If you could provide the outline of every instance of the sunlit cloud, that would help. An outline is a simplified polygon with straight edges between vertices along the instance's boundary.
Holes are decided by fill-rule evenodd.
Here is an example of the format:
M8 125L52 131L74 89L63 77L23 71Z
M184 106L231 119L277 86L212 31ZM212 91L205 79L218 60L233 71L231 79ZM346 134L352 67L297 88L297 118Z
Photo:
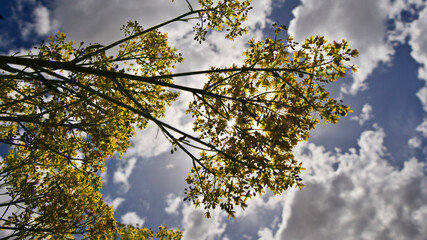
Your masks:
M427 27L425 23L427 20L427 10L425 0L423 4L424 9L420 12L418 19L411 23L408 30L408 34L410 38L409 43L412 49L411 55L421 66L418 73L419 78L427 81L427 69L426 71L427 65L427 37L425 33L427 31ZM425 100L424 98L421 100Z
M420 148L422 144L422 140L421 139L417 137L414 137L408 140L408 145L412 148Z
M50 12L48 8L42 5L37 5L34 9L32 13L33 20L34 21L30 22L21 23L22 26L21 33L24 39L30 38L32 34L36 34L39 36L45 36L52 33L52 30L57 27L55 26L55 22L51 20L51 16Z
M34 8L35 24L35 29L37 34L41 35L45 35L49 33L51 29L51 25L50 18L49 10L45 7L44 6L40 6L35 9Z
M194 206L190 204L184 204L182 211L183 218L182 221L183 239L188 240L199 240L203 239L208 240L218 239L224 232L226 227L226 223L224 221L226 218L222 212L218 209L212 212L212 218L206 219L204 215L205 211L200 208L194 208Z
M366 122L374 117L373 113L371 112L373 111L372 106L368 104L364 104L361 111L360 115L358 116L351 117L351 120L357 121L361 126Z
M416 130L422 133L423 137L427 137L427 119L424 119L424 120L421 124L417 126Z
M132 225L132 226L136 227L140 227L144 226L145 220L146 222L145 218L140 218L136 212L129 212L121 216L121 223L126 224Z
M263 238L274 235L276 239L403 239L424 239L427 234L427 228L424 224L427 220L427 187L426 164L413 158L407 160L402 169L397 169L389 164L386 159L387 151L384 146L385 132L378 127L374 130L369 130L362 133L358 143L360 149L349 149L346 153L336 152L328 152L323 147L308 143L300 145L296 151L296 159L302 161L307 169L304 175L306 187L302 192L297 192L294 198L285 198L285 203L293 207L286 209L286 214L290 215L288 219L283 218L280 227L276 230L269 228L263 228L259 230L258 235Z
M353 75L353 83L349 86L342 89L343 92L354 95L363 90L367 89L366 78L382 63L389 63L394 52L393 41L397 41L399 36L402 42L406 34L402 31L403 27L400 27L398 32L396 29L387 29L387 21L391 19L396 22L398 27L403 25L400 18L402 11L406 11L411 5L403 1L392 1L384 0L376 1L366 0L356 1L348 0L334 1L330 0L326 1L303 0L301 5L292 11L295 17L290 23L289 31L299 42L312 35L324 35L329 41L345 39L349 42L351 48L355 48L359 50L360 54L358 58L354 60L354 64L359 66L358 72ZM388 38L391 31L393 34L394 38Z
M129 189L130 188L128 179L132 173L132 172L136 165L137 159L138 158L131 158L126 160L124 159L118 162L118 167L114 174L113 181L116 184L121 184L123 188L121 188L123 193L126 193Z
M178 214L179 207L181 206L182 201L182 197L174 196L176 195L172 194L173 193L167 195L166 200L167 208L166 206L165 211L166 213L175 215Z
M112 200L110 196L106 196L105 198L104 196L105 201L110 205L116 210L123 202L125 202L126 199L121 197L117 197L113 199Z

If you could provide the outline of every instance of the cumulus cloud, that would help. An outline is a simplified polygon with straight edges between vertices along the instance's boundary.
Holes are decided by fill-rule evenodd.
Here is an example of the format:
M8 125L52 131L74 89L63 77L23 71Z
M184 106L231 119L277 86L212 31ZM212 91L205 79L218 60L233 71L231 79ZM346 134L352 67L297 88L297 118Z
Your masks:
M427 20L427 8L424 8L419 14L419 19L411 23L408 34L410 37L409 43L412 49L411 56L421 65L418 72L418 77L426 81L425 86L418 91L416 95L420 100L423 106L424 112L427 112L427 37L425 33L427 30L425 23ZM421 132L423 137L427 137L427 119L424 119L423 122L418 125L416 129L417 131ZM421 145L420 141L411 141L416 146Z
M124 155L126 157L153 157L158 155L166 151L170 148L170 143L164 136L159 129L155 124L150 123L146 128L142 130L138 130L136 135L131 139L132 145Z
M173 4L170 0L147 1L130 0L125 2L119 1L109 1L107 5L104 0L94 0L90 1L82 0L69 1L65 0L59 0L52 14L64 31L73 39L77 41L94 42L106 43L107 42L112 42L119 39L122 35L119 30L122 25L126 24L127 21L137 21L146 28L162 22L185 12L188 11L185 1L176 1Z
M136 212L129 212L121 216L121 223L126 224L133 225L131 226L138 227L142 227L144 224L146 220L145 219L141 219Z
M412 47L411 55L416 62L420 64L418 71L418 77L425 81L425 85L418 91L416 95L419 99L423 107L424 113L427 113L427 37L425 33L427 29L425 22L427 21L427 9L425 1L420 1L414 0L413 9L422 9L418 14L418 18L414 21L407 24L406 32L405 32L409 39L408 44ZM416 131L420 132L425 139L427 136L427 120L425 117L423 121L417 126ZM414 137L408 142L411 147L418 148L422 146L422 140L418 138Z
M422 104L423 108L424 111L427 112L427 86L425 86L419 90L416 95L418 97ZM427 80L427 75L426 77L426 82ZM423 73L419 74L422 75L422 74Z
M346 93L354 94L367 88L366 79L380 63L389 63L394 52L394 42L403 42L408 34L408 24L403 21L401 16L403 11L412 12L424 4L422 1L407 1L403 0L395 1L381 0L377 1L365 0L358 1L346 0L335 1L333 0L322 1L310 0L301 0L302 4L293 10L295 18L290 22L289 31L298 41L302 41L307 37L314 35L322 35L331 40L338 40L345 39L350 42L350 47L359 49L360 55L353 63L359 66L359 71L353 75L354 80L351 86L341 90ZM425 26L421 26L426 21L420 15L420 20L416 23L412 24L411 36L416 37L412 40L415 44L421 42L425 44ZM387 22L390 20L396 24L395 29L388 29ZM424 54L426 48L419 46L419 50ZM414 48L414 53L418 51Z
M50 18L49 10L45 7L44 6L40 6L34 9L35 23L35 29L36 33L40 35L44 35L48 34L51 29L51 25Z
M427 187L426 164L414 158L407 159L402 168L393 167L387 160L388 152L384 145L385 133L381 127L375 125L373 129L362 132L358 142L358 148L351 148L346 151L337 150L327 151L324 147L309 143L302 143L295 150L295 158L302 162L307 169L303 176L306 186L301 192L297 189L290 189L281 196L267 195L250 199L248 203L249 207L244 211L238 210L236 220L242 222L249 228L258 227L258 239L296 240L305 239L425 239L427 235L427 229L424 225L427 220ZM167 199L167 212L175 215L178 211L182 217L181 227L184 231L184 239L217 239L225 237L233 231L224 213L216 212L212 213L213 219L205 219L203 209L195 209L191 204L181 204L177 202L177 196L169 195Z
M270 240L274 239L273 233L271 229L267 228L263 228L258 231L258 238L259 236L258 240Z
M366 122L374 117L373 113L372 112L372 106L368 104L364 104L362 108L361 113L359 116L355 116L350 119L359 122L359 126L360 124L361 126Z
M326 151L323 147L308 143L300 145L295 152L296 159L303 161L306 169L304 176L306 186L302 192L292 190L294 196L285 198L283 205L283 214L282 221L276 231L272 228L260 228L258 234L261 239L266 239L273 236L277 239L392 239L427 239L427 228L424 224L427 220L427 185L426 164L413 158L406 161L402 169L398 169L390 165L386 159L387 152L383 144L385 133L380 127L376 129L363 132L358 142L359 149L349 149L346 153Z
M269 19L268 18L272 11L273 7L273 0L266 0L262 1L252 1L250 5L254 8L249 12L248 17L248 21L245 22L245 26L247 26L251 31L252 32L255 30L261 30L265 28L268 23L270 23Z
M421 124L417 126L416 130L422 133L423 137L427 137L427 119L424 119L422 123Z
M137 159L138 158L131 158L129 159L122 159L122 160L118 162L118 167L114 174L113 178L113 182L117 184L122 184L122 190L125 194L129 189L130 188L128 180L132 172L136 165Z
M324 35L329 41L345 39L350 42L350 47L358 49L360 53L359 57L353 62L359 66L359 71L353 75L354 79L352 86L344 91L355 95L358 91L366 89L365 80L373 70L377 67L380 62L388 62L393 51L392 45L385 41L387 12L389 11L385 0L377 1L364 0L360 1L344 0L337 1L329 0L325 1L307 0L303 0L301 5L293 10L295 18L290 22L289 31L291 35L295 36L296 40L302 42L306 38L313 35Z
M20 22L18 23L22 26L21 33L24 39L28 38L31 34L35 33L40 36L44 36L49 34L56 25L55 23L51 21L51 17L50 12L48 8L42 5L39 5L34 7L34 9L32 13L33 17L33 21L32 22L28 22L24 24Z
M417 137L414 137L408 140L408 145L412 148L420 148L422 144L422 140L421 139Z
M117 197L113 199L112 200L110 196L106 196L105 199L105 201L115 209L117 209L125 200L125 198Z
M411 23L408 30L408 34L410 38L409 43L412 49L411 55L417 62L421 64L418 74L419 78L427 81L427 37L425 33L427 31L427 27L425 23L427 20L427 9L424 5L424 9L419 13L418 19ZM425 89L419 94L423 94L421 100L426 105L425 98L426 91ZM425 1L424 4L425 6Z
M209 240L218 239L224 232L226 228L226 224L224 222L225 218L224 213L222 213L217 209L212 212L212 218L208 219L204 218L205 210L198 208L194 208L194 206L190 204L184 204L182 211L183 217L182 221L183 239L188 240Z
M178 214L179 207L181 206L182 201L182 197L176 196L175 195L171 193L172 194L168 194L166 198L166 202L167 206L166 205L165 211L166 213L175 215Z

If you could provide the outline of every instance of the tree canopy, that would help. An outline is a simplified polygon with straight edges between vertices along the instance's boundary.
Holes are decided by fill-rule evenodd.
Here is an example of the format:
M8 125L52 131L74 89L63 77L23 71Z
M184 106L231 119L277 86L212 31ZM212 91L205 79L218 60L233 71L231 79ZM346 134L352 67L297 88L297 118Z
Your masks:
M150 122L156 124L174 147L186 153L194 164L187 178L186 200L205 207L208 218L210 209L219 207L233 217L236 205L245 208L248 199L267 190L279 194L291 187L304 187L300 174L303 164L293 157L292 149L298 142L308 140L310 132L320 120L334 124L351 110L345 104L331 97L325 87L356 68L346 63L359 52L350 49L346 41L329 43L321 36L312 37L300 46L291 37L279 38L287 28L275 25L275 36L260 41L250 40L243 64L175 74L173 68L184 60L176 48L169 46L167 36L159 28L173 22L195 21L195 40L203 43L210 29L227 30L226 38L233 39L248 31L242 25L250 8L250 1L227 0L219 1L199 0L199 9L195 9L188 2L189 12L158 25L145 29L136 22L129 21L122 29L125 37L107 46L96 44L85 45L66 40L65 34L60 32L38 47L35 52L24 55L0 56L0 122L0 141L10 146L9 152L0 163L0 192L8 200L0 204L1 210L0 229L10 230L10 238L39 238L62 239L80 236L90 239L107 238L140 239L157 237L161 239L179 239L183 234L178 230L169 230L161 225L156 235L152 230L116 223L113 208L104 201L100 192L102 185L100 173L105 170L105 160L118 153L120 158L128 148L137 128L142 130ZM162 121L166 108L176 101L180 92L190 92L194 98L187 111L194 119L194 133L183 131ZM207 81L201 88L178 85L173 79L198 74ZM117 48L116 55L108 55L107 50ZM194 155L194 148L200 151L199 155Z

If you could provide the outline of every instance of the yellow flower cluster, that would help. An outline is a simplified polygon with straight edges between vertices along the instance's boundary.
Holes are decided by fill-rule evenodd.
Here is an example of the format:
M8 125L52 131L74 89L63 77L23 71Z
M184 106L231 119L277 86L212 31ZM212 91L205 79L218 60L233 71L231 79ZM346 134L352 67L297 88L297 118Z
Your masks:
M216 1L208 0L198 0L199 4L204 11L199 13L199 17L201 21L193 28L196 33L195 40L202 41L204 40L208 29L215 29L218 31L223 31L225 26L226 34L226 38L232 40L239 36L243 35L247 32L246 28L242 26L242 23L247 20L248 11L252 9L251 5L250 7L251 0L243 0L245 1L233 0Z
M304 186L299 175L303 165L295 159L292 152L293 148L298 142L307 140L310 136L309 131L322 119L326 122L336 123L341 116L345 116L350 111L349 107L330 97L325 88L325 84L336 81L340 77L344 77L348 69L354 71L355 67L346 65L346 61L357 55L357 50L348 49L347 41L328 43L321 37L310 38L297 50L297 44L290 36L285 40L276 38L285 27L277 27L275 39L268 38L259 42L249 41L249 48L244 54L246 59L243 67L231 66L227 72L214 68L208 75L209 79L204 88L211 95L195 94L195 99L188 111L195 118L194 130L200 132L200 139L204 139L211 148L201 152L200 157L197 162L200 166L194 167L186 180L190 187L187 191L187 199L197 205L203 204L208 210L217 206L226 211L230 217L234 216L233 206L247 207L246 201L257 194L261 194L267 189L277 195L294 185L300 188Z
M117 56L109 56L103 51L85 59L76 64L71 61L98 51L101 46L96 44L85 47L81 44L76 49L74 41L66 42L64 33L58 32L55 37L50 37L48 43L40 46L36 55L30 54L31 60L38 61L49 66L35 67L31 70L23 69L4 76L0 93L0 108L2 124L0 130L0 138L12 146L9 153L0 164L0 175L6 188L2 188L3 193L11 197L10 202L3 204L19 209L2 222L2 229L15 230L15 234L21 238L31 237L38 238L65 239L80 235L90 239L97 239L119 231L124 239L134 239L132 234L146 235L147 231L152 235L152 231L147 229L117 228L113 210L103 199L100 190L103 184L99 175L104 170L105 160L118 152L120 157L130 145L130 139L134 134L135 127L144 128L149 120L146 116L158 118L164 115L165 107L177 98L178 94L166 89L162 85L149 84L130 79L106 75L102 76L89 73L83 73L77 69L86 69L116 73L131 73L140 77L170 75L175 63L182 61L182 57L175 50L167 45L167 35L155 30L120 44ZM122 28L126 36L144 31L136 22L130 22ZM73 68L62 71L51 64L61 63ZM177 234L162 228L159 234L165 236ZM126 61L133 64L129 67L121 68L118 63ZM155 81L172 84L171 78L156 79Z

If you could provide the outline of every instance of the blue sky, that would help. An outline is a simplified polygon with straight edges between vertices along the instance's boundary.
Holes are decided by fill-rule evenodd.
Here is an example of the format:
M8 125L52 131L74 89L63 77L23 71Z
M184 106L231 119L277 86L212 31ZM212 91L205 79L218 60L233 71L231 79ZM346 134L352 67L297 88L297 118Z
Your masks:
M271 32L270 26L274 22L289 26L289 33L300 41L312 35L323 35L329 40L347 39L351 47L359 49L360 57L353 62L359 66L359 72L330 87L334 96L341 97L355 111L336 125L321 125L312 134L312 138L295 149L295 155L307 169L304 175L306 187L303 191L291 190L280 196L267 195L250 200L247 210L239 211L235 220L228 220L224 213L214 210L212 219L203 219L203 210L182 202L186 176L191 164L190 159L180 151L171 156L169 143L160 136L156 137L157 128L150 126L132 138L132 146L122 160L108 159L103 191L105 199L115 207L117 220L153 228L160 224L170 227L178 227L184 231L184 239L423 239L427 239L427 186L426 156L427 152L427 36L427 8L424 0L301 0L253 0L253 8L247 24L250 33L233 42L225 41L221 33L212 33L202 45L192 40L191 24L180 23L161 29L169 34L171 42L183 55L186 61L176 69L182 71L206 69L213 65L224 66L241 61L246 41L251 38L262 39ZM108 43L120 38L119 28L129 20L135 20L147 27L183 13L187 10L185 1L177 0L173 3L169 0L150 1L132 0L57 0L53 1L29 0L0 0L0 13L4 18L0 23L0 52L7 55L17 51L24 52L58 30L65 32L69 38L77 41ZM191 129L191 123L185 115L188 98L184 93L180 100L167 110L165 120L185 130ZM176 80L183 84L200 86L203 80L199 76Z

